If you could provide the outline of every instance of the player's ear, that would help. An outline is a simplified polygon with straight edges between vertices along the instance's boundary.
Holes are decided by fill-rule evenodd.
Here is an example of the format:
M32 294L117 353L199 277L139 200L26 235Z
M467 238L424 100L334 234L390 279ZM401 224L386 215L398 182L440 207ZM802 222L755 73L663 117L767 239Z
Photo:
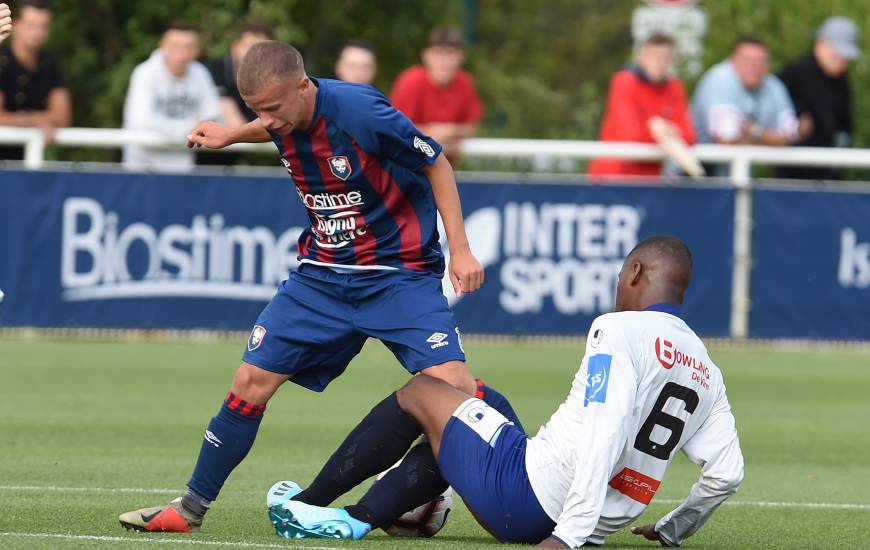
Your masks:
M633 286L637 285L640 281L643 271L643 264L639 261L635 260L632 264L627 283L629 286Z

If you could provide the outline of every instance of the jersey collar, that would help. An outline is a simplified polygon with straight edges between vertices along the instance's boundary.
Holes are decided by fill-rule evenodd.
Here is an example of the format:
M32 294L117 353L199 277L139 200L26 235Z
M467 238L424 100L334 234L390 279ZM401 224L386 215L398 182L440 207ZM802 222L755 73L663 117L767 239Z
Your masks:
M663 302L651 305L644 309L644 311L652 311L668 313L677 317L681 317L681 311L680 307L675 304Z

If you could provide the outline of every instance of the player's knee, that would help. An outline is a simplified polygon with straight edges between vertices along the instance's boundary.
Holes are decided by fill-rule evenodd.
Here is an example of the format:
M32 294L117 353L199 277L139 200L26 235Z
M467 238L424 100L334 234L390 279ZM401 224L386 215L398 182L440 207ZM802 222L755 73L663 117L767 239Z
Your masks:
M414 377L395 393L401 410L414 417L419 405L420 401L425 395L431 391L432 387L443 384L444 383L433 378L418 375Z
M462 361L451 361L424 369L421 373L430 377L441 380L454 387L470 395L474 395L476 388L475 380L467 367L466 363Z
M242 363L234 376L231 392L239 398L252 403L263 405L270 399L274 392L288 377L269 372L247 363Z

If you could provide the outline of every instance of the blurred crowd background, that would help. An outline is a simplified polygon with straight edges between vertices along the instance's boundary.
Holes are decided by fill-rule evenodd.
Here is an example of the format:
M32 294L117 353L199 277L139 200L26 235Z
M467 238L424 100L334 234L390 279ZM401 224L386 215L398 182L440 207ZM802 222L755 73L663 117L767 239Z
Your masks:
M456 47L461 53L458 60L472 80L480 104L466 113L469 126L440 137L447 142L469 136L522 138L595 139L603 135L611 80L638 55L638 9L653 4L683 5L703 12L704 18L668 34L677 43L676 74L690 103L704 72L731 56L740 37L756 40L768 54L770 73L779 74L813 51L815 41L828 17L843 16L854 26L858 55L848 57L843 70L851 84L849 133L829 145L870 146L870 99L870 62L865 54L870 18L870 4L864 0L765 0L737 0L650 2L633 0L445 0L437 3L396 0L223 0L202 1L163 0L159 2L102 0L51 0L49 21L36 21L30 35L44 33L44 48L56 62L54 68L68 93L68 112L54 113L51 124L114 129L125 125L125 101L130 102L137 65L141 68L173 27L195 37L195 44L173 44L208 67L219 95L233 99L227 89L233 59L250 38L274 38L294 44L305 56L308 72L315 76L334 77L344 63L348 70L373 74L373 83L401 108L401 78L413 80L413 69L432 46ZM50 148L49 159L119 161L119 152ZM776 123L789 144L805 140L813 128L800 127L802 106L796 105L793 129L780 119ZM234 114L221 103L209 114L235 124L253 116L239 102ZM759 143L764 129L746 126L735 131ZM841 26L834 40L847 45L849 29ZM238 157L217 157L202 162L238 162ZM23 2L9 2L17 13ZM704 136L682 136L690 143ZM130 126L131 110L128 102L126 125ZM433 135L445 129L429 128Z

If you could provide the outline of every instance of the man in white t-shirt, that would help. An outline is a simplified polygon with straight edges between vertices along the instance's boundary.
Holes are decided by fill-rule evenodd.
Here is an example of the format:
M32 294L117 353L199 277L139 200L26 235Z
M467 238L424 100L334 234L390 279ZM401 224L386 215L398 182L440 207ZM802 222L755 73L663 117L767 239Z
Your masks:
M191 170L194 166L194 153L184 147L187 136L199 122L220 119L220 106L218 94L212 78L206 67L195 60L199 52L198 33L189 22L179 20L172 23L163 34L159 46L146 61L138 65L133 71L124 106L123 128L128 129L140 129L157 131L179 145L175 147L148 147L130 144L124 146L123 163L126 168L140 170L168 171Z
M437 380L415 377L397 393L398 406L407 417L394 416L391 423L417 422L429 439L442 476L459 493L480 524L502 542L532 543L544 548L568 548L603 544L605 537L631 524L651 502L676 451L682 450L690 460L701 467L701 476L684 501L656 524L637 527L632 532L667 546L676 546L699 529L722 502L736 491L743 478L743 458L720 370L712 363L703 344L680 316L680 308L691 277L691 253L683 242L672 236L654 236L638 244L625 261L618 278L615 312L599 316L590 327L584 356L567 398L537 435L529 439L504 416L483 402ZM290 495L269 496L270 515L279 535L290 537L325 536L359 540L375 526L354 516L355 509L322 508L296 501ZM366 438L390 437L386 430L370 425L364 432Z

